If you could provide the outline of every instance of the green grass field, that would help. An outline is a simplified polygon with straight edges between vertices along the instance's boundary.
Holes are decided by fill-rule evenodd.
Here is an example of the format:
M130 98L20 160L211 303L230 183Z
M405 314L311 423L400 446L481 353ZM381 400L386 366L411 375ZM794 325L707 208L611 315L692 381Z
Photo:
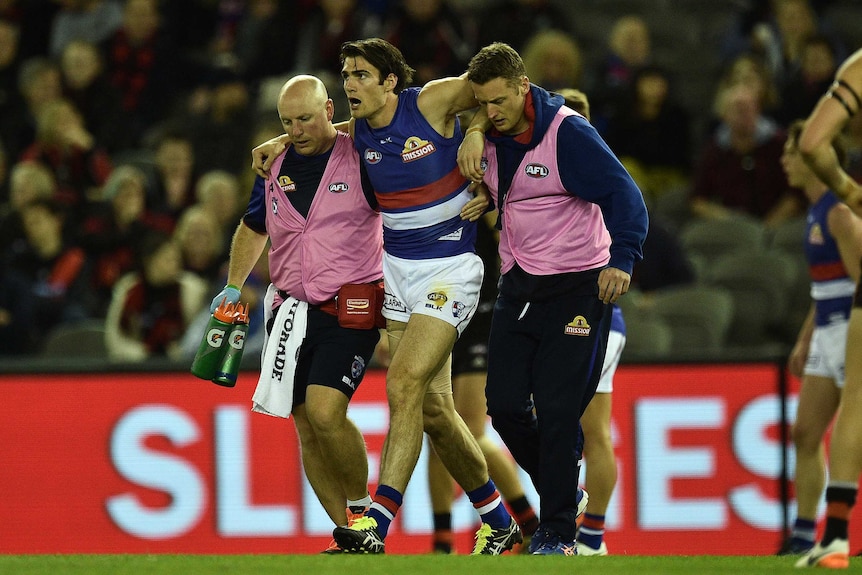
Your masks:
M767 556L760 557L694 556L614 556L595 558L537 557L521 556L483 557L426 555L361 556L277 555L79 555L0 555L0 572L4 575L122 575L157 574L180 575L198 574L263 575L419 575L423 574L448 575L533 575L581 574L620 575L727 575L770 575L781 572L794 572L794 558ZM851 572L862 571L862 558L851 560Z

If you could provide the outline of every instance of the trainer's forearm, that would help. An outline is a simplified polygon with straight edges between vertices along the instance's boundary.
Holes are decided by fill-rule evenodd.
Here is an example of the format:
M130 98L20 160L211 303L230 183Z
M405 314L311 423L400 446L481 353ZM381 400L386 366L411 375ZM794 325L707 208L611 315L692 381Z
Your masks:
M245 223L240 222L233 236L231 247L227 283L241 288L244 284L258 260L266 245L268 237L266 234L260 234L251 229Z

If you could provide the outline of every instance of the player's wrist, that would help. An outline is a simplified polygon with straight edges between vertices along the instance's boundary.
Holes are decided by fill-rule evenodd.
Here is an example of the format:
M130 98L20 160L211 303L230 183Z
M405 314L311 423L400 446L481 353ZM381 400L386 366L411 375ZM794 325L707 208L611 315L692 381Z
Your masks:
M476 133L482 134L484 136L485 131L484 127L478 126L472 126L466 130L465 137L470 135Z

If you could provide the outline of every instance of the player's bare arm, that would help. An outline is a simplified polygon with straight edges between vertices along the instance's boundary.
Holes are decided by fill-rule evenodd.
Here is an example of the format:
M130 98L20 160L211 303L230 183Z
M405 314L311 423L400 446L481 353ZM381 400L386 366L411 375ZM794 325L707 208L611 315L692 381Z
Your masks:
M840 164L831 144L852 116L860 112L862 105L862 49L849 57L836 74L836 80L825 95L820 100L807 121L799 141L800 152L813 171L843 200L858 214L862 215L862 188L846 172Z
M417 100L417 104L421 113L436 131L445 137L452 137L454 133L456 113L474 108L478 105L465 73L457 77L449 77L428 82L421 90Z
M860 278L860 260L862 260L862 220L853 213L846 204L836 204L829 212L827 216L827 222L831 234L834 238L844 266L848 274L856 284Z
M287 147L291 141L290 135L286 133L275 137L253 148L252 153L252 167L256 174L264 178L268 177L271 166L274 161ZM348 133L352 136L352 119L349 121L345 121L334 124L334 127L339 131Z

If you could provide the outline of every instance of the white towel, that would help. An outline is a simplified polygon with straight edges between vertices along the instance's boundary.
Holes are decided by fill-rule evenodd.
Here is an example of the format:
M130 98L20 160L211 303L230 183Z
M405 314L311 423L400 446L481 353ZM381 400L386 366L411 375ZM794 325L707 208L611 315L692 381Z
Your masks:
M252 399L253 403L252 411L278 417L289 418L292 410L295 372L299 350L306 333L308 304L289 296L280 306L271 330L265 340L262 355L260 377ZM272 315L272 307L276 289L270 284L264 302L265 316L264 321L268 323Z

